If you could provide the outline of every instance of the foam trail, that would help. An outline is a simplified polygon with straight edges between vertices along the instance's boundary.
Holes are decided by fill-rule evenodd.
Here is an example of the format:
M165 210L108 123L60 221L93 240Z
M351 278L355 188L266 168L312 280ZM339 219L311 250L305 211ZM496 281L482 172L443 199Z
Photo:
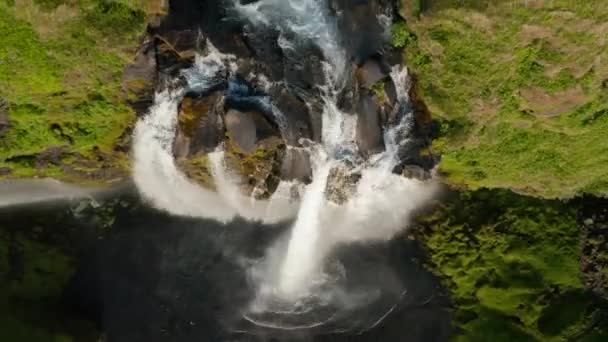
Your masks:
M226 206L217 194L209 190L204 189L190 181L178 169L175 164L172 152L172 147L177 119L177 108L181 94L165 91L155 95L155 103L151 109L149 115L143 118L138 122L134 132L133 151L134 160L133 171L133 178L142 196L147 199L156 207L177 215L195 217L201 217L215 219L222 222L227 222L233 219L237 213L233 208Z
M184 90L166 91L155 94L155 102L148 115L139 120L134 131L133 146L133 178L141 195L155 207L176 215L214 219L223 222L231 221L237 216L269 223L279 222L294 216L297 210L297 202L285 200L281 205L282 211L268 211L269 201L251 201L243 195L235 184L237 179L228 176L223 163L223 154L219 152L211 153L210 157L218 193L201 187L188 179L175 165L172 148L176 132L178 106L184 94ZM183 73L188 82L189 90L203 92L221 82L228 70L225 64L231 62L232 56L222 54L208 42L207 47L208 53L204 56L197 56L195 66ZM278 206L276 198L274 205Z

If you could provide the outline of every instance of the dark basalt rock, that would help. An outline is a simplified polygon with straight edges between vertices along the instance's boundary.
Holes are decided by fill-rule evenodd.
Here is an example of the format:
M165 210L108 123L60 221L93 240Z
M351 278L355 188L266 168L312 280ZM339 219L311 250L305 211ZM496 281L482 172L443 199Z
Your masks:
M205 96L197 98L185 97L180 106L180 110L178 114L178 131L174 145L174 155L179 158L213 151L224 139L224 126L221 118L223 105L222 92L216 91Z
M343 38L343 43L349 53L353 57L355 61L363 61L374 55L383 49L385 44L382 38L385 33L385 28L379 22L378 17L382 15L390 17L392 13L393 5L391 1L373 0L329 0L330 7L334 13L340 13L338 26Z
M313 139L313 132L311 124L309 109L304 101L292 93L286 88L281 88L270 94L276 107L281 111L286 118L289 129L289 136L285 137L287 141L285 142L289 145L297 146L300 138Z
M292 147L285 150L285 153L283 157L280 174L282 179L287 180L297 180L308 184L312 179L312 170L310 162L310 154L308 150L303 148Z
M280 33L277 29L271 28L265 28L260 30L249 25L245 25L243 34L245 43L248 46L257 62L257 67L258 71L264 74L272 81L277 81L282 80L284 76L283 71L284 56L281 48L278 43L278 40Z
M256 131L256 126L254 121L252 112L244 113L230 108L225 115L225 121L227 132L232 140L243 153L250 153L254 151L256 143L258 139Z
M157 72L156 51L154 43L151 39L146 39L138 51L133 63L129 65L124 69L122 81L123 90L126 92L127 100L134 109L138 115L143 115L152 104L154 99L155 86L157 79Z
M356 132L356 142L361 152L367 155L380 152L384 149L383 135L383 131L380 120L380 105L375 97L368 91L364 91L359 99L356 112L358 117Z

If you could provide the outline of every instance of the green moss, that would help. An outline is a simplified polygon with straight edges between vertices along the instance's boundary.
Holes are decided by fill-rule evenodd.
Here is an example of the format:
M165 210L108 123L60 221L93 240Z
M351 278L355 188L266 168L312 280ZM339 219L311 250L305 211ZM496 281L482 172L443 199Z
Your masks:
M547 197L568 197L583 192L606 194L608 190L605 180L608 175L606 155L608 140L600 138L608 127L606 119L608 91L603 84L608 69L594 62L599 58L608 58L608 44L602 39L601 26L608 13L608 5L600 0L588 1L583 5L565 1L546 2L536 7L519 5L506 1L469 3L461 1L438 0L427 3L420 20L409 21L407 30L417 38L408 42L405 54L407 62L419 76L420 93L431 109L432 115L442 123L441 135L433 143L434 150L444 155L440 166L449 182L467 186L474 189L479 187L510 188L533 195Z
M94 341L95 329L88 323L66 316L58 303L64 287L74 271L74 266L71 258L62 251L26 234L16 233L12 238L6 230L0 230L0 341ZM94 333L82 335L75 339L76 333L81 328ZM9 267L9 254L17 255L12 262L13 266Z
M385 91L385 81L383 80L379 80L371 86L371 89L380 104L385 104L388 100L388 98Z
M394 46L399 48L403 48L407 46L417 38L410 32L405 22L403 21L398 21L393 24L392 29L392 42Z
M544 201L503 191L480 190L476 192L459 194L448 202L440 211L425 219L425 224L428 228L424 238L429 251L432 268L443 277L451 292L457 311L455 316L462 333L457 340L470 341L494 340L501 341L525 340L560 341L590 325L590 309L594 303L585 291L579 277L579 231L576 219L575 208L558 201Z
M90 156L93 149L110 152L127 127L135 120L134 112L126 105L120 83L123 68L131 59L138 41L137 37L144 29L145 15L134 2L120 1L87 1L69 2L46 0L27 4L21 3L12 8L0 2L0 95L8 101L12 127L0 142L0 166L13 168L13 176L34 174L49 175L55 170L33 169L33 165L16 165L10 162L10 158L37 154L52 146L65 146L68 152L76 152L82 156ZM53 12L58 4L75 14L66 19ZM43 15L36 11L41 8L49 13ZM33 16L22 15L31 9ZM42 21L37 16L46 15ZM87 162L96 162L95 158Z

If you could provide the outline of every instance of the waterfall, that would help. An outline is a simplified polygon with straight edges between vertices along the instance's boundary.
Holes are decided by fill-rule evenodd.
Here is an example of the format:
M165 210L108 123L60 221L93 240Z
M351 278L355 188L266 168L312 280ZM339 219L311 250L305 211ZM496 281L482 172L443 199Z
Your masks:
M327 257L335 247L346 244L389 240L407 226L413 212L433 196L435 187L432 183L402 177L392 172L400 162L399 153L411 137L414 118L408 94L410 83L407 67L394 66L390 75L398 93L391 119L383 131L385 150L367 157L359 151L356 143L357 115L343 112L338 104L339 95L346 84L347 54L342 47L335 16L331 15L325 0L262 0L244 5L235 0L234 7L237 13L255 27L274 26L281 32L279 43L282 49L298 50L303 43L316 44L328 62L324 62L325 83L318 86L322 107L321 143L307 142L306 147L310 155L313 174L311 185L282 181L270 199L262 201L243 195L239 189L240 179L225 166L222 147L209 155L216 191L204 189L190 181L175 165L171 148L176 128L178 105L186 90L202 93L236 73L235 57L222 54L208 42L206 54L197 57L195 65L182 73L189 84L187 88L156 93L155 103L147 116L139 120L134 135L134 179L141 193L153 206L177 215L208 218L224 222L240 217L271 223L295 219L288 235L269 248L265 260L251 267L250 272L259 289L251 308L251 312L296 312L312 302L322 306L332 301L332 295L338 292L331 281L343 276L330 274L326 266ZM360 175L353 194L341 205L327 199L327 188L332 180L332 170L339 167ZM253 99L269 109L285 140L290 131L282 114L266 96ZM300 204L293 200L293 190L300 193Z
M270 223L280 222L295 216L298 204L286 197L276 197L269 201L260 201L252 202L249 197L242 195L235 184L239 180L227 173L223 160L222 150L210 154L209 158L218 192L203 188L187 178L177 167L174 160L172 148L176 132L178 108L186 89L166 90L155 94L155 102L147 115L139 120L134 131L133 146L133 178L142 197L148 200L152 206L176 215L213 219L223 222L231 221L237 216L252 220ZM232 56L222 54L208 41L206 55L197 56L195 66L183 72L188 84L188 90L206 91L217 84L222 73L229 72ZM283 210L271 211L265 209L271 204Z

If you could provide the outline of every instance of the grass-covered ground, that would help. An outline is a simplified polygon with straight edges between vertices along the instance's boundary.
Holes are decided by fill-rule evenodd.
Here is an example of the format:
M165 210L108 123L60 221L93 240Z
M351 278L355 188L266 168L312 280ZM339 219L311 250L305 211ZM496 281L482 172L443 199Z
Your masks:
M455 324L460 330L455 339L461 341L563 341L567 340L600 341L608 339L608 331L604 329L606 323L599 308L602 304L585 289L580 279L579 266L580 232L576 214L576 204L543 200L517 195L509 191L500 190L496 191L483 190L453 194L443 207L431 216L423 220L425 244L429 251L431 267L443 277L450 290L455 307Z
M475 189L480 187L509 188L521 193L544 197L567 197L583 192L598 194L608 193L608 106L608 2L601 0L578 1L564 0L543 1L537 0L487 1L439 0L428 1L403 0L401 12L408 21L394 25L393 36L395 45L404 46L409 66L419 75L419 85L423 98L429 106L433 116L441 122L440 136L434 141L434 149L442 155L441 169L449 182Z
M135 119L134 111L125 104L120 84L123 67L132 60L145 24L147 14L159 10L153 5L159 1L121 0L0 0L0 96L9 103L9 117L12 126L4 137L0 138L0 168L10 168L10 177L31 176L53 176L61 178L77 177L80 171L85 179L88 172L102 167L126 170L128 157L123 153L116 153L113 148L125 130ZM52 147L61 152L49 162L40 159L40 153Z

